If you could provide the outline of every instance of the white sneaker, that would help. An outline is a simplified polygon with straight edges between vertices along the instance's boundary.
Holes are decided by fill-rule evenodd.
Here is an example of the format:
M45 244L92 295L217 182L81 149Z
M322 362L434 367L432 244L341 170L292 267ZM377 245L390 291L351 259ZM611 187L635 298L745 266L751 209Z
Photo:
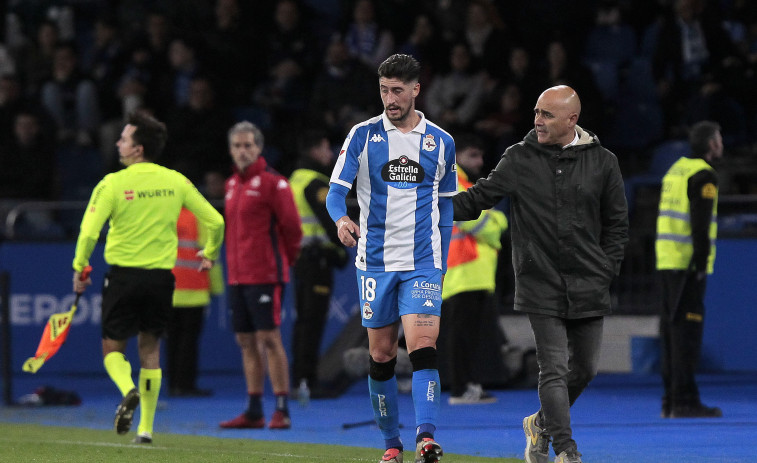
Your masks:
M497 398L483 390L480 384L469 383L465 392L460 396L450 396L447 402L451 405L474 404L487 404L496 402Z

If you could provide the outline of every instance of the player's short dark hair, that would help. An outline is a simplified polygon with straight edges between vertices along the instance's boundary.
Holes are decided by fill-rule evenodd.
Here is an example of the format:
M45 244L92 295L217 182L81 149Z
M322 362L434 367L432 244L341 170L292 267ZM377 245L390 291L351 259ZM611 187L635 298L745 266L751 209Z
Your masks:
M378 68L378 76L381 78L394 78L398 79L404 83L419 81L421 71L420 64L414 57L406 54L394 54L387 58Z
M693 157L703 157L710 150L709 143L721 129L720 125L718 123L711 121L701 121L694 124L691 128L689 134L689 141L691 148L691 153Z
M142 145L145 159L153 162L157 160L162 153L166 143L167 137L167 130L166 125L143 111L135 111L128 116L127 124L137 127L133 135L132 135L135 145Z

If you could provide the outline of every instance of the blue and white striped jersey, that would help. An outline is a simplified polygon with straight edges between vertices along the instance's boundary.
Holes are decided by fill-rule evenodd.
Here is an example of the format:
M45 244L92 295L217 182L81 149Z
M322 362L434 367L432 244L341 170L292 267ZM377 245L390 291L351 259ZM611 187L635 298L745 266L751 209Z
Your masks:
M357 178L357 197L360 208L359 226L361 230L356 259L356 267L362 270L385 271L402 271L433 268L443 269L442 242L440 231L439 197L450 197L456 195L457 179L454 141L450 134L428 120L418 111L421 121L412 131L403 134L382 114L354 126L345 140L330 181L350 189Z

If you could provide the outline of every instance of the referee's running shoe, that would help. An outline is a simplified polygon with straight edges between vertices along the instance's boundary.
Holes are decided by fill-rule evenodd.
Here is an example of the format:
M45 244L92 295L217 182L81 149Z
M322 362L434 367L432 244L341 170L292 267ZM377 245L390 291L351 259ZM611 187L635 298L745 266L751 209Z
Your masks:
M443 453L441 446L431 438L424 438L419 442L417 443L415 457L415 463L437 463L441 460Z
M525 458L526 463L548 463L549 451L549 445L551 438L544 429L535 424L538 412L530 416L524 418L523 423L523 427L526 439Z
M139 404L140 400L140 394L136 388L134 388L128 392L119 405L116 411L114 424L118 434L125 434L130 430L132 423L134 412Z

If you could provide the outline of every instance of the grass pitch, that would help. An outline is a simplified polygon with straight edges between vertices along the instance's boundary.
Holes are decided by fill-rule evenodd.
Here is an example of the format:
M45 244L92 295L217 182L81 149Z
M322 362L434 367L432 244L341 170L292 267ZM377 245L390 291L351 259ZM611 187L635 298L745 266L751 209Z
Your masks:
M135 433L130 433L126 436L119 436L112 431L67 427L59 427L24 424L0 423L0 462L47 462L56 463L78 462L172 463L206 462L210 463L247 462L279 463L306 462L348 463L353 462L379 462L381 449L315 444L307 444L247 439L231 439L192 435L158 434L153 445L130 444ZM461 462L470 463L513 463L522 461L514 459L477 457L461 455L444 454L443 463ZM406 462L412 463L412 452L406 452Z

